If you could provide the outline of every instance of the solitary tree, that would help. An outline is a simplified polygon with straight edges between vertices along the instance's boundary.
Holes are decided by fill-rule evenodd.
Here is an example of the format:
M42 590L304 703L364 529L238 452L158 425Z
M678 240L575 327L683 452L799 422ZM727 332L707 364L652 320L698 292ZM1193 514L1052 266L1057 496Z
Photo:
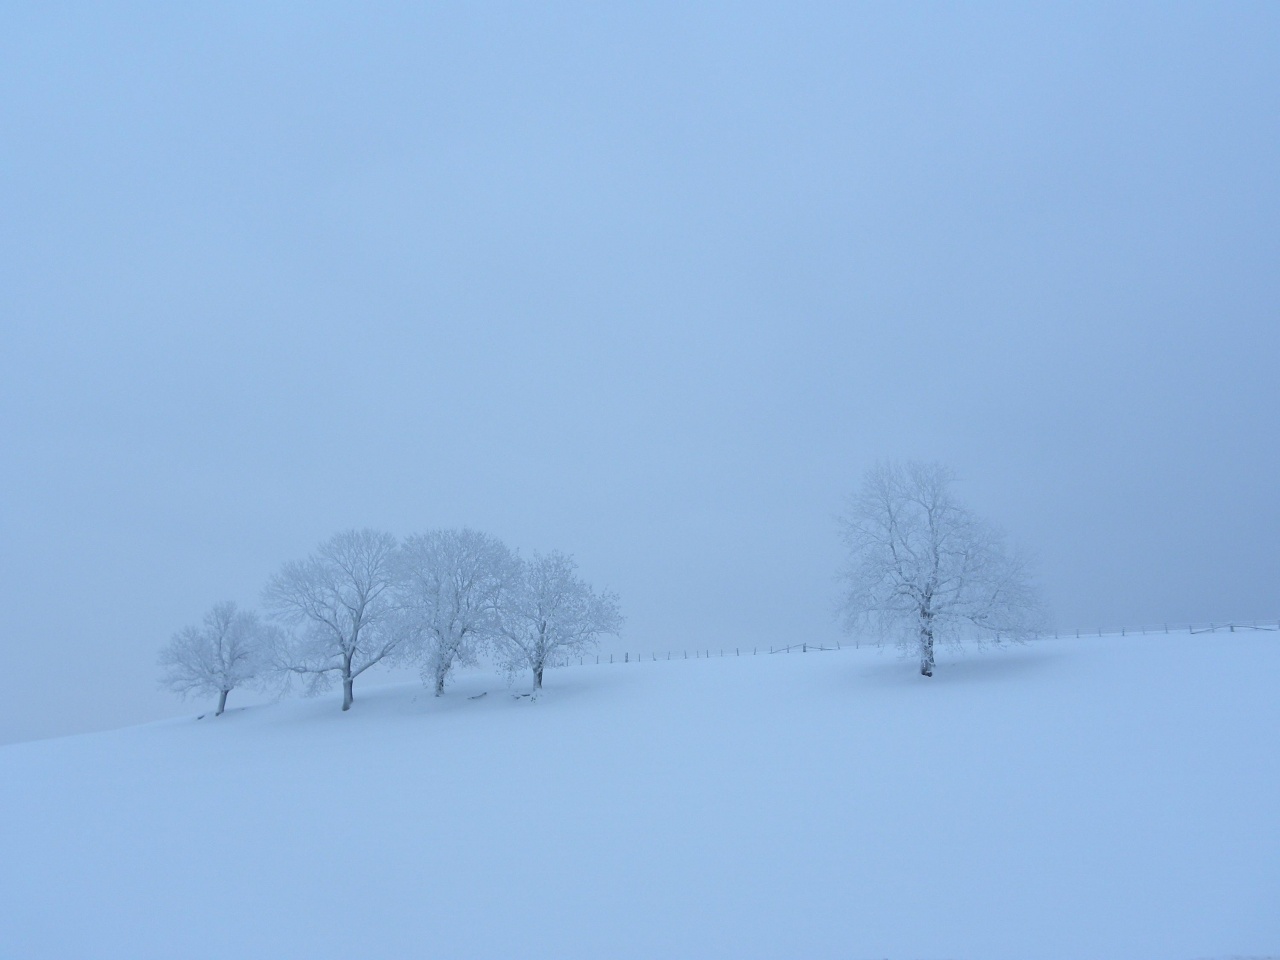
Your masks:
M407 634L397 615L392 593L397 563L397 542L391 535L367 529L341 532L323 543L305 560L286 563L270 581L264 592L264 603L278 619L294 628L277 646L274 658L276 669L308 678L311 692L326 688L336 675L343 683L343 711L351 709L354 680L364 671L396 653Z
M1006 551L1001 535L956 501L951 491L954 476L939 464L910 462L902 464L882 464L870 472L840 521L842 537L849 549L849 561L843 575L845 628L852 632L872 631L878 642L890 637L905 649L917 648L923 676L933 676L935 641L959 641L967 636L981 641L1024 640L1034 631L1040 607L1024 560Z
M212 606L199 626L189 626L174 635L160 653L159 664L164 670L161 685L183 697L194 694L218 695L217 717L224 712L228 693L256 679L263 665L264 646L268 632L254 612L238 610L235 602L225 601Z
M602 634L617 634L623 622L616 595L608 592L596 593L576 575L576 564L572 558L558 552L543 555L535 554L530 560L521 562L519 579L503 594L500 604L500 645L505 666L512 675L525 668L531 669L535 694L541 688L545 667L561 665L570 656L594 646Z
M520 566L506 546L494 537L471 529L439 530L407 538L400 555L399 597L402 613L415 638L415 654L419 661L423 680L439 697L451 672L457 666L475 664L478 654L498 637L498 604L503 592L516 582Z

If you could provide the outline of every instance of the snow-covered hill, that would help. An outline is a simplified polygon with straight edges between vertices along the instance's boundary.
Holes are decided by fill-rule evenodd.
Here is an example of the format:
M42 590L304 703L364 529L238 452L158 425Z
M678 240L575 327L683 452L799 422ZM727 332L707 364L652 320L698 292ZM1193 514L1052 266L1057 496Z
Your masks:
M359 687L353 712L341 715L334 696L0 749L0 958L178 958L625 957L1054 958L1152 960L1280 953L1280 639L1274 634L1046 641L1011 649L944 655L932 681L914 675L912 663L870 650L564 668L550 673L542 700L514 699L501 681L473 674L437 701L415 686Z

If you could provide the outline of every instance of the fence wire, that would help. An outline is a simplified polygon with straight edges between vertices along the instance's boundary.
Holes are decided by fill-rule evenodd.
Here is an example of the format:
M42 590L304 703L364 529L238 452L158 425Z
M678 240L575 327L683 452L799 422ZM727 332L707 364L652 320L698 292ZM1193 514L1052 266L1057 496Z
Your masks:
M843 644L837 640L820 643L804 642L785 645L742 647L702 647L691 649L640 652L602 653L577 657L567 665L608 665L750 656L837 651L859 643ZM1069 630L1040 631L1035 634L1034 640L1116 637L1217 633L1280 632L1280 619L1197 623L1163 623L1155 625L1123 626L1116 628L1073 628Z

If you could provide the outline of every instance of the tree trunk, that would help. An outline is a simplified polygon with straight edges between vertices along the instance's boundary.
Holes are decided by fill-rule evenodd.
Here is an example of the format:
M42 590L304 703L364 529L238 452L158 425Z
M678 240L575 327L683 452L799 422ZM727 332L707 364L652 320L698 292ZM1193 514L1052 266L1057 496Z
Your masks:
M222 715L225 709L225 705L229 691L223 689L220 693L219 701L215 716L219 716Z
M540 664L534 667L534 690L542 690L543 666Z
M348 712L353 701L353 692L354 674L352 673L353 651L349 651L344 654L342 664L342 676L344 696L342 710Z
M920 671L923 676L932 677L934 664L934 639L931 629L927 627L921 627L920 642L921 664Z
M434 696L439 697L443 695L445 683L445 673L442 671L437 671L435 677L435 683Z

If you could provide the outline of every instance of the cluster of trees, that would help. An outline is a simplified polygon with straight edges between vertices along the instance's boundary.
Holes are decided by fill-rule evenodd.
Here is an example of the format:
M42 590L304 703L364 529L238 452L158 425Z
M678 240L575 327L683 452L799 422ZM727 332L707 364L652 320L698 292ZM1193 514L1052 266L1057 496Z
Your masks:
M595 591L579 577L573 559L556 551L523 559L494 537L471 529L445 529L399 539L368 529L337 533L304 559L284 564L263 590L266 618L228 602L216 604L199 624L179 631L161 653L163 684L178 694L216 695L221 715L230 691L254 683L301 677L311 693L341 681L344 711L351 708L355 678L380 662L417 663L425 685L441 696L453 671L488 655L511 676L530 670L535 692L541 689L544 671L595 645L601 635L617 633L623 621L615 594ZM843 574L842 611L846 630L880 643L893 642L919 655L921 675L933 676L937 642L1025 640L1041 626L1042 610L1025 558L1008 550L1000 534L959 502L952 491L955 476L939 463L884 463L871 471L839 520L849 559Z
M216 604L199 624L180 631L161 652L162 684L178 694L217 695L220 715L232 689L300 677L311 693L341 681L344 712L352 706L355 679L378 663L416 663L425 683L439 696L453 671L489 654L511 677L530 670L535 692L541 689L544 671L595 645L601 635L617 633L623 622L616 594L595 591L579 577L573 558L557 552L521 558L496 538L472 529L437 530L399 540L389 534L368 529L339 532L304 559L284 564L262 591L266 618L227 602Z

